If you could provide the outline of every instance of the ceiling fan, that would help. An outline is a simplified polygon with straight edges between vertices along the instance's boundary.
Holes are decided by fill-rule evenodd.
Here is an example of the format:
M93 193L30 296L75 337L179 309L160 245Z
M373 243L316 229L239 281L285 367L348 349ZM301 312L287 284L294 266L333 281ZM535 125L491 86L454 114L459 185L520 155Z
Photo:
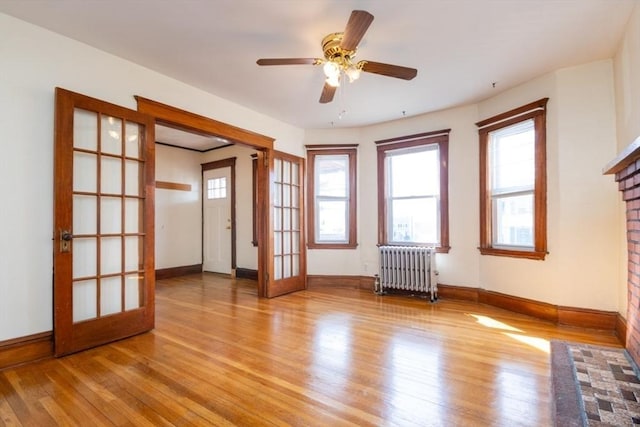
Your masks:
M359 77L361 71L407 80L413 79L417 74L417 69L365 60L354 62L358 45L374 18L371 13L361 10L353 10L344 32L332 33L323 38L322 43L324 58L265 58L256 60L259 66L280 65L323 65L326 80L319 101L321 103L328 103L332 101L340 81L348 78L351 82Z

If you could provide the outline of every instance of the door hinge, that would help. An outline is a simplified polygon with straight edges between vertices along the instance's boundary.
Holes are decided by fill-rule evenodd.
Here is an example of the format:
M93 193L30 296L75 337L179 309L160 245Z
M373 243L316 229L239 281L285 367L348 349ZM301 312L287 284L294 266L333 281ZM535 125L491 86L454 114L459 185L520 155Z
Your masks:
M264 155L263 160L264 158L264 167L268 167L269 166L269 162L268 155L265 151Z

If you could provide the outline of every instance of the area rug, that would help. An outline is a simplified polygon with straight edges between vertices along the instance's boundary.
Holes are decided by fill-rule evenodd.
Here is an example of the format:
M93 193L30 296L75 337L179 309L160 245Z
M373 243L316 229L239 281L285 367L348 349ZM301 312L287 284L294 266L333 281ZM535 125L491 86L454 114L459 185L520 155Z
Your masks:
M554 425L560 427L587 426L591 427L606 426L640 426L640 382L637 368L624 349L596 346L560 341L551 341L551 379Z

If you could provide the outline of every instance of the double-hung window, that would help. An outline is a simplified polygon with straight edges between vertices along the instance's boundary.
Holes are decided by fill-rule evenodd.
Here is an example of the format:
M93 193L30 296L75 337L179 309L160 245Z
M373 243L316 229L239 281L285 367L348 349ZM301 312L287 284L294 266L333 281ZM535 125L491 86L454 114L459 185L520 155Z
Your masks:
M376 142L378 154L378 214L379 243L394 245L424 245L437 247L440 252L447 252L449 248L448 213L448 130L439 131Z
M307 145L309 196L307 209L308 213L308 248L343 249L355 248L357 244L356 237L357 233L356 214L356 177L357 145L336 146L326 145Z
M547 98L530 104L478 123L480 140L480 250L482 254L496 255L538 259L544 259L546 252L546 154L545 127Z

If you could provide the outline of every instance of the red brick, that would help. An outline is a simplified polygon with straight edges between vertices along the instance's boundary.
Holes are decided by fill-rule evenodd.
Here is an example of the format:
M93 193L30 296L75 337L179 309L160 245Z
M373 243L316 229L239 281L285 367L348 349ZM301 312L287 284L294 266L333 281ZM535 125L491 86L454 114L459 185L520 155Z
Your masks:
M628 230L627 233L627 240L635 243L640 243L640 232L632 230Z

